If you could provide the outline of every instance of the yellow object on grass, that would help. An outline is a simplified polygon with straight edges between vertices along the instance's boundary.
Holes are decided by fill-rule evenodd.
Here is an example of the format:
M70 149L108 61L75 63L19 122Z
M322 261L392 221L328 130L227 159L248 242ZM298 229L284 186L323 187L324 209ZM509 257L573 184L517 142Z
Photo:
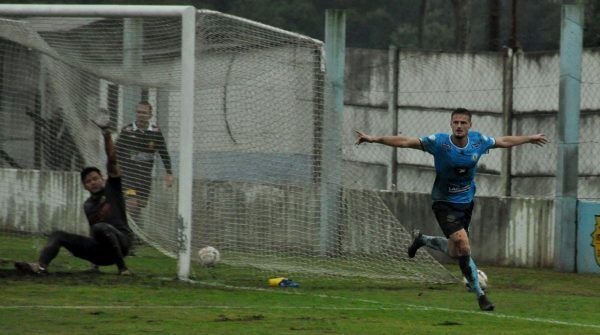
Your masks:
M279 286L279 284L284 280L288 278L282 277L276 277L274 278L270 278L269 277L268 282L271 287L275 287Z

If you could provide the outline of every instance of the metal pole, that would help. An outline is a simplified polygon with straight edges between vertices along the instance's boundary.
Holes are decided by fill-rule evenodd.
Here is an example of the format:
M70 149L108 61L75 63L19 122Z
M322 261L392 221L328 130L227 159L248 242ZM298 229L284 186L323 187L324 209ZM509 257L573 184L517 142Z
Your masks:
M181 140L180 144L178 214L179 241L178 278L184 280L189 278L191 255L192 209L193 175L193 139L194 117L195 70L196 10L192 7L188 7L182 15L182 42L181 59L182 63L181 92L181 103L180 136Z
M562 5L560 60L559 108L557 130L558 137L557 150L557 169L555 203L555 233L554 266L555 270L565 272L572 272L576 270L576 240L578 180L578 151L580 107L580 93L584 6L580 3L569 5Z
M181 16L183 12L188 6L160 6L156 5L152 6L126 5L59 5L29 4L0 4L0 14L4 15L51 16L86 16L91 17L95 16L116 17L156 16Z
M143 18L123 18L123 67L128 74L135 76L139 74L142 64L143 42ZM137 86L125 85L123 88L123 119L126 123L135 120L135 108L141 97L141 88Z
M512 119L513 105L513 74L514 54L512 48L508 47L504 55L503 78L503 98L502 102L503 120L503 135L508 136L512 135ZM501 182L504 196L511 196L512 180L511 181L512 169L512 148L510 148L502 151Z
M392 124L392 135L397 135L399 130L398 127L398 85L399 63L399 52L398 48L394 46L390 46L388 52L388 112L391 118ZM395 147L391 147L391 158L390 163L388 166L388 182L387 189L391 191L397 190L397 184L398 162L397 157L398 149Z
M322 142L323 148L322 153L322 176L320 186L321 200L320 223L320 251L322 256L335 254L337 246L336 239L340 223L340 204L342 193L341 187L342 161L341 132L343 119L344 89L345 41L345 10L326 10L325 43L326 65L325 69L326 93L328 89L330 94L326 94L326 106L325 110Z

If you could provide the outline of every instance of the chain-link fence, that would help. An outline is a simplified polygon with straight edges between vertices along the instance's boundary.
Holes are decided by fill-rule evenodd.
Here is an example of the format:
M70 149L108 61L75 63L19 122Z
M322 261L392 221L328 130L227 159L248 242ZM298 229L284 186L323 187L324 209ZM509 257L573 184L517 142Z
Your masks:
M598 131L600 124L600 49L596 48L592 49L586 49L583 54L582 63L581 106L581 111L579 141L579 198L594 199L600 199L600 131Z
M456 108L463 107L473 112L472 129L492 137L544 133L551 143L543 147L527 144L507 149L494 149L480 160L477 179L479 195L500 196L505 195L520 196L553 197L555 190L557 132L556 127L559 104L559 87L560 73L558 52L528 53L507 51L499 53L448 53L444 52L365 50L353 49L348 51L346 83L345 136L344 158L348 169L366 169L368 178L361 181L348 181L351 186L414 192L429 192L434 179L433 160L428 153L406 149L396 149L379 145L354 146L355 135L352 129L357 128L370 134L392 135L396 129L402 135L420 137L439 132L450 133L450 112ZM598 112L600 105L600 73L600 53L592 48L583 52L579 161L580 180L579 198L599 198L600 162L600 134L595 128L600 119ZM391 103L395 103L396 108L390 108Z

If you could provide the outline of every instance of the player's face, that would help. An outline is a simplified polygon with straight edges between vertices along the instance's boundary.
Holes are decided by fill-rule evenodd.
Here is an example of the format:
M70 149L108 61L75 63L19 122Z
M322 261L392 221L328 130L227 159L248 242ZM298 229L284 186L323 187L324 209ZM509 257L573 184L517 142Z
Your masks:
M85 176L84 183L84 188L90 192L92 193L96 193L102 190L104 186L104 181L102 177L99 173L93 171L89 173Z
M470 119L468 115L460 114L455 114L451 120L451 125L453 136L458 139L460 139L468 135L468 132L471 127L471 123Z
M148 123L150 118L152 117L152 113L150 109L150 106L142 104L138 104L136 110L136 121L144 124Z

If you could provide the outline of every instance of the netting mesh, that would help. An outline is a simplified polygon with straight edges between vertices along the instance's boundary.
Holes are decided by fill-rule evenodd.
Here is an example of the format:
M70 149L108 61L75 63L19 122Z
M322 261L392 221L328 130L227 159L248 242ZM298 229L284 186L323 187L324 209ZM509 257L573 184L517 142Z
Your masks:
M328 141L347 133L344 125L332 123L321 42L215 12L202 11L197 14L193 151L192 220L192 255L207 244L219 248L223 263L267 270L443 282L454 281L452 275L424 251L414 260L406 259L406 249L412 237L385 205L373 187L357 182L371 178L361 170L343 168L343 178L327 177L331 167L325 158ZM0 101L3 163L2 180L7 187L1 203L5 214L1 222L3 231L45 233L57 228L87 235L87 227L80 203L88 196L80 185L78 172L83 165L104 166L105 160L98 130L91 121L99 114L108 113L113 126L131 223L143 240L174 256L178 252L177 192L179 181L179 148L186 144L180 139L179 122L181 114L181 20L173 18L119 18L32 17L0 19L2 52ZM327 210L323 211L323 188L331 195Z
M579 184L579 197L589 199L600 199L600 166L598 159L600 152L600 132L598 131L600 103L600 76L598 70L600 67L600 53L598 48L584 50L582 61L581 98L580 140L579 153L579 173L580 177Z
M503 67L503 55L496 53L469 54L436 52L406 51L402 50L398 55L397 67L398 75L396 92L397 98L397 129L399 134L412 137L421 137L437 133L448 133L450 129L450 112L460 106L473 112L473 125L472 129L493 137L502 135ZM353 146L351 129L360 127L367 133L377 135L393 135L395 121L390 108L374 110L368 106L358 106L361 102L359 97L368 89L372 100L379 101L388 93L391 89L387 82L351 92L349 114L346 120L345 143L345 151L348 162L355 170L362 171L370 170L374 174L370 179L371 187L409 192L430 193L435 177L432 155L418 150L399 149L394 152L392 148L379 145ZM501 150L492 150L478 165L479 174L475 177L478 184L477 195L501 195L500 175L502 154ZM387 57L370 66L354 67L350 69L350 73L374 72L373 65L387 71L390 65ZM396 180L394 185L389 184L391 179L381 176L395 174ZM390 169L393 160L397 165L395 170ZM355 80L361 74L353 74L351 80ZM352 65L359 62L355 59ZM367 57L374 58L370 53Z
M514 53L511 70L505 67L506 53L464 53L413 51L401 50L398 54L397 104L398 132L403 135L419 137L439 132L450 132L449 115L454 108L465 107L473 113L473 129L489 136L545 134L551 142L543 147L524 145L510 149L510 188L512 196L528 196L550 198L554 197L557 160L557 119L559 104L560 69L558 52ZM348 170L369 177L354 181L355 185L408 192L429 193L435 176L431 155L415 150L400 150L394 155L392 148L378 145L352 146L352 128L360 128L369 134L390 135L394 130L394 118L388 107L386 97L391 91L387 82L375 80L379 78L388 78L389 58L387 50L351 50L346 107L344 153ZM587 49L583 51L582 66L581 109L579 148L579 198L598 199L597 143L598 139L597 124L599 103L597 70L600 58L597 49ZM504 196L502 180L503 150L495 149L483 157L478 165L477 194L484 196ZM507 94L506 90L512 90L511 133L504 133L503 96ZM389 185L389 174L397 175L396 185ZM504 87L505 77L510 71L513 79ZM395 159L397 166L396 170L390 169Z

